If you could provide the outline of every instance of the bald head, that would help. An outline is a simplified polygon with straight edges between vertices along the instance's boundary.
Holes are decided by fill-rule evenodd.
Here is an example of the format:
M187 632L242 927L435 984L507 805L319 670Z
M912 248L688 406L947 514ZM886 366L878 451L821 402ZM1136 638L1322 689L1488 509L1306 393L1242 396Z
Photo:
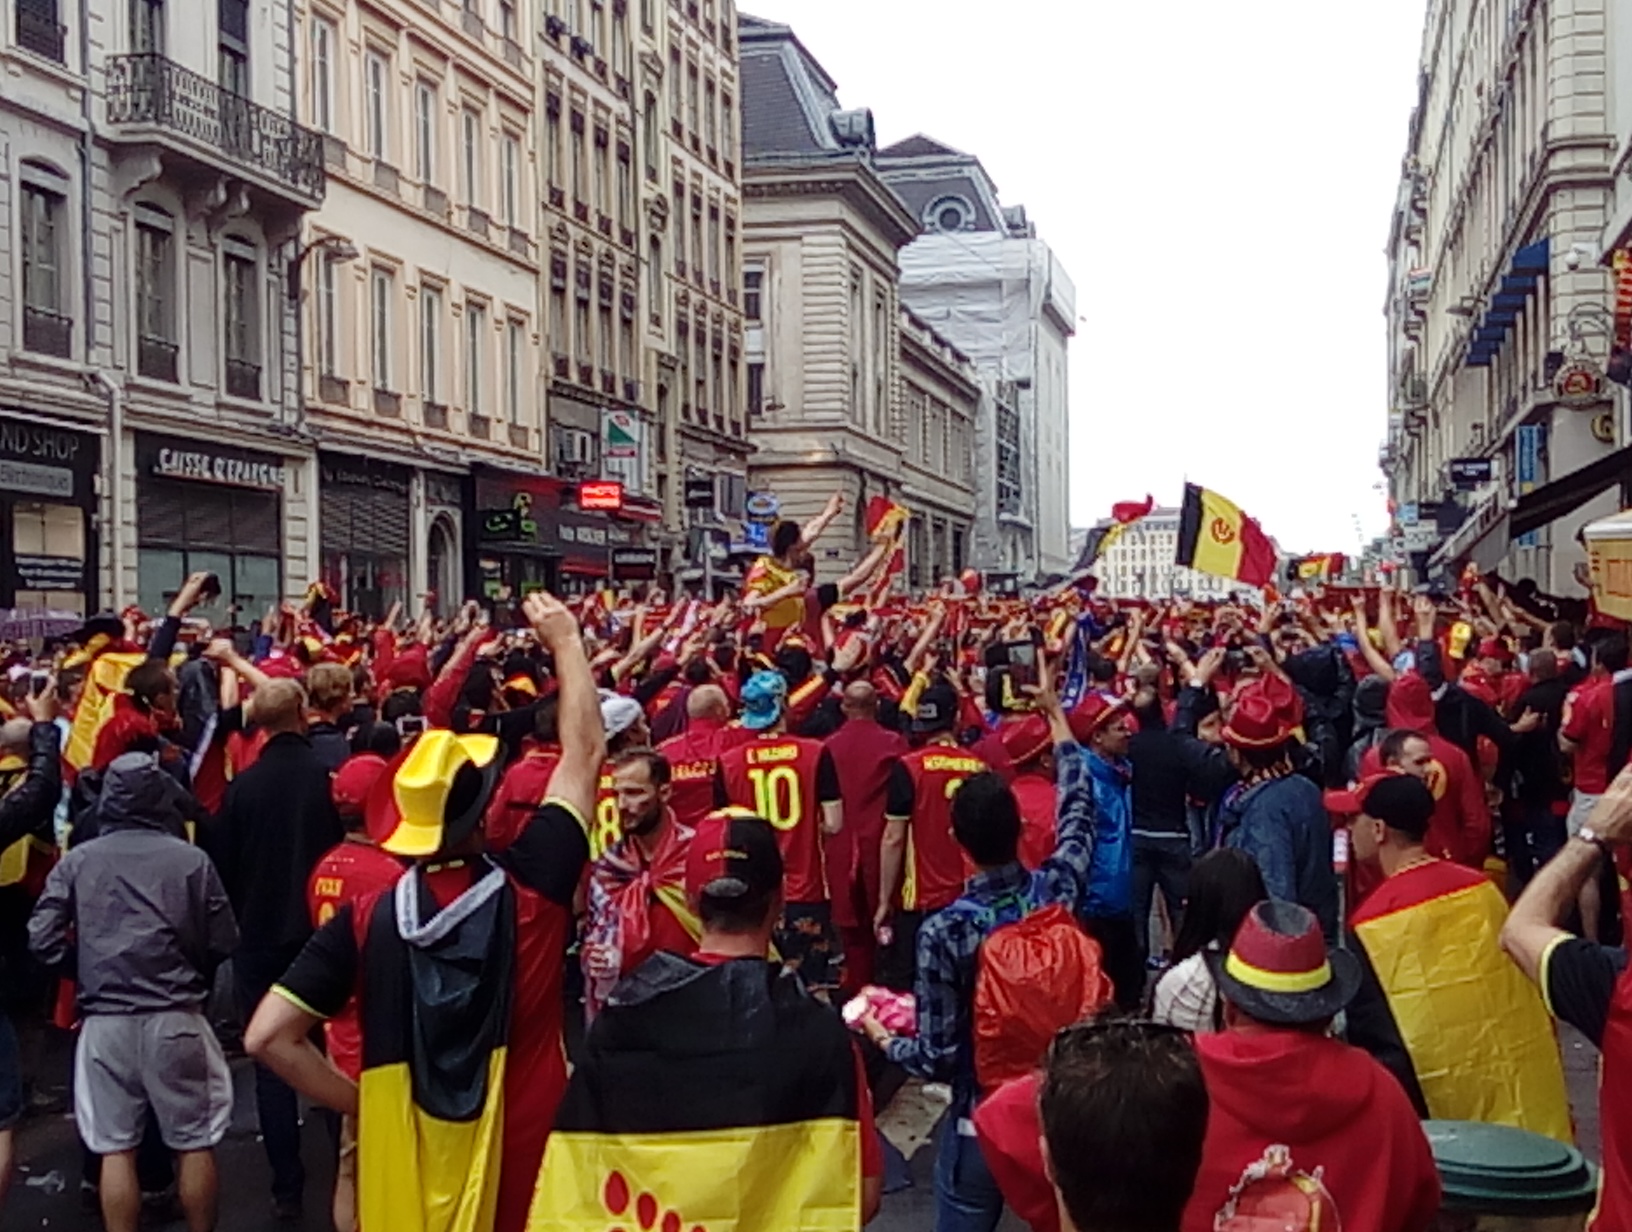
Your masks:
M841 706L843 714L849 719L872 719L876 717L878 706L877 692L873 685L865 681L856 681L846 686L843 692Z
M30 736L33 725L32 721L25 717L15 717L0 724L0 750L8 753L25 752L29 749Z
M730 716L729 703L723 690L715 684L699 685L691 691L687 699L687 713L689 718L694 719L723 721Z

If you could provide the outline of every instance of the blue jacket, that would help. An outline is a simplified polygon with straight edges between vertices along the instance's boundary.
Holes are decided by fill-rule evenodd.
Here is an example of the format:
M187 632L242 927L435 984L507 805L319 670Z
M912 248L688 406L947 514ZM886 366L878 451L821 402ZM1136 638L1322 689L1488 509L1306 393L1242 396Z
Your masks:
M1088 893L1081 912L1084 917L1109 917L1129 914L1132 908L1131 888L1132 771L1127 763L1109 763L1090 751L1086 757L1093 785L1095 841L1089 876Z
M1224 845L1248 853L1257 864L1270 897L1299 903L1316 915L1328 942L1337 940L1338 890L1333 866L1331 827L1319 787L1299 773L1249 786L1232 788L1222 802L1220 813Z

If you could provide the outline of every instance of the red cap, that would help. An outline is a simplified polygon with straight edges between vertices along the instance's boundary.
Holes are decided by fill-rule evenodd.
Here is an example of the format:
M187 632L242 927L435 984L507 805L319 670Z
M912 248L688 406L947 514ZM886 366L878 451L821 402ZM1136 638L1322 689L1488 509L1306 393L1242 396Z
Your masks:
M1399 771L1387 771L1365 777L1350 788L1324 791L1323 801L1327 811L1340 816L1358 816L1365 812L1365 800L1376 783L1399 776Z
M343 820L361 819L363 815L365 802L387 765L386 759L374 753L361 753L344 762L331 780L331 797L337 811Z
M1125 703L1118 699L1113 699L1101 693L1094 692L1089 694L1069 715L1068 719L1073 735L1079 744L1087 745L1091 737L1115 717L1126 709Z
M782 884L783 865L774 829L767 822L746 809L726 808L711 813L697 826L687 852L686 885L688 895L694 902L706 891L711 897L736 898L755 892L769 892Z

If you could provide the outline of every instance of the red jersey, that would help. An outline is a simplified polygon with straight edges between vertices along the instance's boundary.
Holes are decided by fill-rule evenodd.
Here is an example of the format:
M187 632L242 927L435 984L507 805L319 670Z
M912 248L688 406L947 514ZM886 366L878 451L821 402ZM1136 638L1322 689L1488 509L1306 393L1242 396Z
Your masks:
M546 796L549 782L560 760L559 747L534 745L506 770L490 802L484 818L484 827L488 851L499 852L507 848L521 832Z
M1424 842L1428 853L1475 869L1481 869L1491 846L1492 824L1482 779L1464 750L1438 735L1425 735L1431 754L1425 781L1436 803ZM1379 745L1373 745L1361 756L1360 773L1363 779L1383 772ZM1361 888L1368 894L1374 885L1369 876L1361 878Z
M776 830L784 862L784 895L788 903L805 904L825 902L830 899L821 846L822 803L842 800L831 756L819 741L780 734L766 734L722 753L715 803L748 809L769 821Z
M1577 746L1573 756L1574 784L1578 791L1592 795L1601 794L1607 789L1610 778L1608 764L1613 742L1614 717L1613 680L1609 675L1594 675L1569 694L1564 705L1561 735Z
M952 801L966 779L987 771L987 764L953 743L933 743L903 756L896 786L891 792L887 811L890 818L910 817L898 903L904 911L934 912L957 900L972 869L952 832Z
M348 837L325 854L314 868L308 886L308 907L314 929L324 926L343 905L364 895L384 891L393 886L404 870L404 865L374 844L360 838ZM361 1062L361 1032L356 1001L352 998L341 1013L327 1022L325 1027L329 1055L341 1072L354 1081L358 1079Z
M910 750L904 737L871 720L851 719L825 742L837 770L843 799L845 823L840 833L829 838L826 848L827 865L833 895L834 923L841 927L871 926L871 906L864 919L858 912L857 902L876 905L880 875L880 849L885 821L886 794L894 765Z
M1018 854L1023 865L1034 872L1053 852L1056 844L1057 798L1056 785L1043 774L1031 772L1017 776L1012 785L1022 823Z
M697 719L692 721L687 731L660 744L657 750L670 763L671 807L682 825L695 828L714 807L714 784L725 739L726 725L721 721Z

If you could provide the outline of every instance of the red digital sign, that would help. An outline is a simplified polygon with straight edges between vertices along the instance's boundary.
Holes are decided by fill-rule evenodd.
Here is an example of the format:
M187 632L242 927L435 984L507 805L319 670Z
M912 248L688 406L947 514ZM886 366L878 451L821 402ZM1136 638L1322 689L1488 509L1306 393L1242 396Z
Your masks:
M579 486L578 497L579 507L584 510L615 511L623 508L623 484L618 481L599 481L583 483Z

